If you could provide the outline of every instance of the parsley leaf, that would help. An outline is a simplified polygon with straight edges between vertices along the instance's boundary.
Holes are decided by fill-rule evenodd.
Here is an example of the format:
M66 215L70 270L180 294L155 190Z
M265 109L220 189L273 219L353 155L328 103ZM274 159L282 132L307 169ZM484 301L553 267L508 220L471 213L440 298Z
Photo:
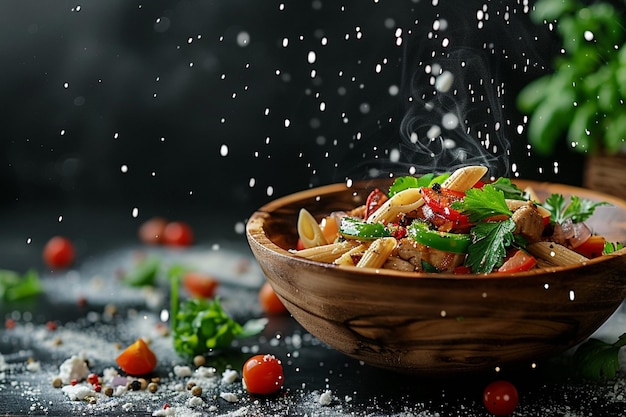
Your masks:
M434 173L429 173L419 177L409 176L405 176L397 177L392 184L389 189L388 195L390 197L394 195L399 192L406 190L404 189L414 188L427 187L434 178Z
M30 270L22 276L17 272L9 270L0 270L0 301L14 301L30 297L41 293L43 289L37 273L35 270Z
M472 243L468 249L467 265L471 267L473 272L478 273L488 273L501 263L506 254L506 248L512 244L515 240L513 233L516 227L515 222L511 218L500 222L487 222L479 223L471 229Z
M508 178L501 177L491 184L495 188L502 191L504 195L505 199L525 200L524 192Z
M552 220L557 223L562 223L568 219L575 223L583 222L593 215L594 212L597 207L610 204L606 202L595 202L587 199L583 199L577 196L571 196L568 204L563 195L557 194L551 194L544 202L543 207L550 211Z
M626 332L619 337L617 341L611 344L598 339L591 338L579 346L574 354L573 359L578 371L582 377L593 380L599 380L603 378L612 379L620 368L618 356L620 348L626 345Z
M190 359L197 355L202 355L213 349L225 349L229 347L234 339L248 337L258 334L263 330L267 322L267 318L251 319L242 325L228 315L217 297L211 300L203 299L189 299L179 304L179 289L180 275L185 271L183 267L175 265L167 272L171 282L171 327L173 335L173 343L175 351L181 356Z
M474 188L468 189L463 200L452 203L451 207L469 216L470 222L476 223L493 216L502 215L511 216L512 212L508 207L505 200L504 192L491 184L487 184L482 189Z

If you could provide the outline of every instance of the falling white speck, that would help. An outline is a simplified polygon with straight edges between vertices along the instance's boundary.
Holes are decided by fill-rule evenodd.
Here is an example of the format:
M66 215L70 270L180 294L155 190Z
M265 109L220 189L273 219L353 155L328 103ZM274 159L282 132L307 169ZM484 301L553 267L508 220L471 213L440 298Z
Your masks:
M32 238L28 237L30 238L27 238L26 242L27 244L31 244L32 242Z
M245 231L245 224L242 222L237 222L234 227L235 233L239 234L243 234Z
M229 149L227 145L226 144L222 144L220 148L220 155L223 157L227 156L229 152Z
M61 214L58 218L58 222L61 223L63 221L63 217Z
M435 87L438 91L443 92L448 92L450 89L453 83L454 79L454 77L452 73L448 71L444 71L441 75L438 76L435 82Z
M569 297L570 301L574 301L575 297L575 293L574 290L570 290L569 293Z
M389 158L390 162L395 163L397 163L400 159L401 154L399 150L394 148L390 151Z
M441 128L438 126L437 125L433 125L427 132L427 138L432 140L440 136L441 136ZM415 141L414 144L417 140L417 137L415 137Z
M316 59L316 53L313 51L309 51L307 57L307 61L310 65L311 64L315 63Z
M455 114L451 113L447 113L443 115L442 119L442 123L443 127L449 130L452 130L457 128L459 124L459 120L457 116Z
M250 41L250 36L248 32L242 31L237 36L236 41L238 46L244 47L248 45Z
M135 207L134 209L133 207L131 214L133 218L137 218L139 213L139 209Z
M594 33L588 30L586 30L583 35L586 41L590 41L594 40Z
M274 190L272 186L268 186L266 190L267 197L268 196L272 196L274 192Z
M120 167L120 171L123 173L127 173L129 169L127 165L126 166L125 164Z

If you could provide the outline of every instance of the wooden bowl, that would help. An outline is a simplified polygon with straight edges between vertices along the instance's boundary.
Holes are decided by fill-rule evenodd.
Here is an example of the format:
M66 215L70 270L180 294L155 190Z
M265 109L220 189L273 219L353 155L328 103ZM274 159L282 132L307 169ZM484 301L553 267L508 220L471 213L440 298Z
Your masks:
M252 215L247 224L247 237L253 253L267 278L291 314L307 331L338 351L375 366L406 373L441 375L464 372L485 371L515 363L531 363L551 355L562 352L586 339L606 321L626 297L626 249L590 261L586 264L509 274L467 275L416 273L334 266L296 257L287 250L295 247L297 238L296 223L299 210L304 207L318 218L333 211L350 209L363 203L374 186L386 190L391 181L376 180L356 183L349 188L344 184L329 185L293 194L268 203ZM527 181L515 181L520 187L533 186L540 198L556 193L612 203L611 207L600 207L588 223L594 231L613 241L626 241L626 202L607 195L576 187Z

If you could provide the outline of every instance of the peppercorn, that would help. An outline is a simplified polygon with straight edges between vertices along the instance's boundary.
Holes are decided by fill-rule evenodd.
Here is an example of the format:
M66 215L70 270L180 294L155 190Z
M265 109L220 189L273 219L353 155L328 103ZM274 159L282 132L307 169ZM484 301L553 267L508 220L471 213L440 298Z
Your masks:
M57 377L53 379L52 384L54 388L61 388L63 384L62 379L59 377Z
M140 381L136 380L133 380L130 384L130 390L134 391L138 391L141 389L141 385Z
M202 388L199 386L194 386L191 391L191 393L193 396L200 397L202 394Z
M196 367L198 367L202 366L206 364L206 359L204 356L200 355L196 355L193 359L193 362Z
M108 397L114 396L113 395L114 391L112 387L108 386L106 386L104 390L104 394Z
M154 382L152 382L148 384L148 388L147 386L149 392L154 393L158 390L158 384Z

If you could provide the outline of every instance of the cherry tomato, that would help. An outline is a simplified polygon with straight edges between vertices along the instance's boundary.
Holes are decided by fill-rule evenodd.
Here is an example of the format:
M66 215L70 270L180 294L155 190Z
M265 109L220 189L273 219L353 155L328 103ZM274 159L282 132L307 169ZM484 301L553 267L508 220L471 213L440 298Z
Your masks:
M460 192L445 188L437 187L422 187L420 190L425 203L427 205L431 208L433 212L442 216L458 224L465 224L469 223L468 216L460 213L460 212L450 207L452 203L463 199L466 193Z
M162 243L164 238L164 233L167 222L164 218L158 217L154 217L141 224L141 225L138 231L139 239L143 242L147 244L154 244L154 245Z
M192 229L187 223L179 221L174 221L168 223L165 227L163 234L163 242L168 245L173 246L190 246L193 242L194 238Z
M497 416L506 416L512 414L519 402L519 396L516 387L510 382L502 380L498 380L491 383L486 387L483 393L483 402L488 412Z
M526 252L522 250L516 250L511 256L506 259L504 263L499 267L498 272L508 273L513 272L520 272L529 270L533 268L537 263L536 258Z
M592 235L584 242L575 248L574 247L574 251L588 258L592 258L603 255L603 253L606 240L603 236Z
M75 256L75 252L73 244L68 238L61 236L55 236L47 242L43 249L43 258L45 263L51 268L67 268L74 262Z
M282 302L278 297L269 282L265 282L261 288L260 288L258 296L261 307L266 314L284 314L287 310Z
M157 359L154 353L144 341L143 339L139 338L132 344L125 349L115 360L123 371L130 375L143 375L148 374L153 371L157 363Z
M269 354L263 355L256 355L248 359L244 364L242 373L243 377L243 381L247 391L253 394L267 395L276 392L283 386L284 378L283 369L281 361L274 356Z
M366 200L365 211L365 219L369 218L369 216L379 209L388 199L387 195L381 191L377 188L371 191Z
M199 272L192 271L184 273L182 280L184 287L191 296L198 298L212 298L218 285L218 281L212 276Z

